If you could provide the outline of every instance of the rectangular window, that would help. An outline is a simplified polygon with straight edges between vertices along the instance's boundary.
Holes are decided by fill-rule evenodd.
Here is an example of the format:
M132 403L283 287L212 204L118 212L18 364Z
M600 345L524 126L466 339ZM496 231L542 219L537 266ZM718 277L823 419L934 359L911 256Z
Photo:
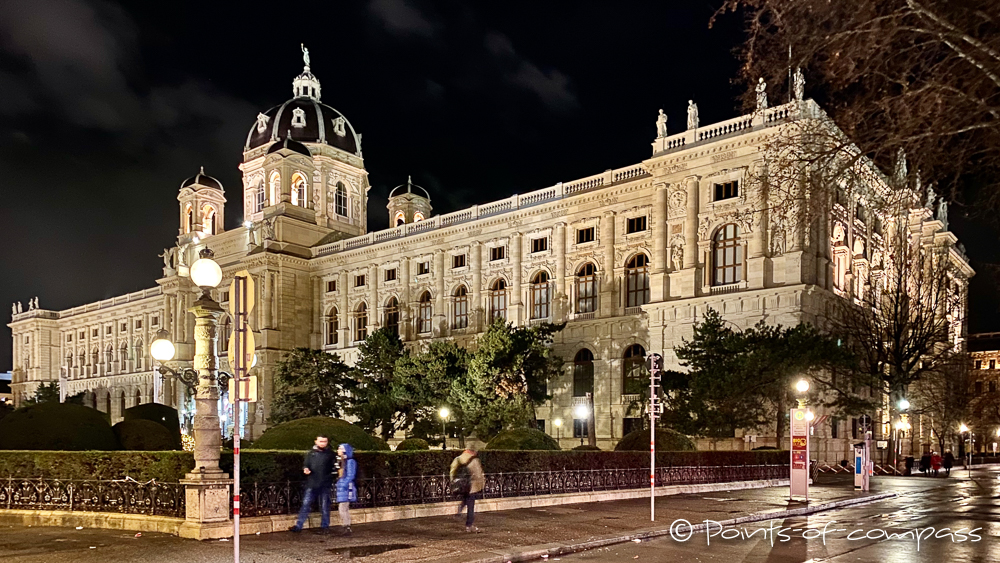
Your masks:
M727 182L715 184L715 201L718 201L736 197L738 196L738 181Z
M461 329L468 327L468 296L463 285L458 294L456 294L454 302L454 328Z
M534 253L542 252L547 250L547 244L548 240L547 237L531 239L531 252Z
M857 439L859 436L859 423L857 418L852 418L852 427L851 431L852 435L852 439Z
M982 369L982 360L978 359L976 360L975 361L975 369L979 370Z
M975 394L980 396L983 392L983 382L981 381L976 381L975 384Z
M589 438L588 427L588 420L584 419L574 419L573 424L573 438Z
M396 275L397 270L394 268L390 269L385 270L385 281L393 281L397 279L397 273Z
M142 320L136 320L135 323L135 329L137 330L141 330L143 325Z
M95 328L93 329L92 330L92 338L97 338L98 336L98 330L99 329Z
M466 266L466 254L462 254L458 255L453 255L453 269L461 268Z
M123 332L127 332L127 323L122 322L120 326L120 332L125 333Z
M326 290L328 293L331 292L335 292L337 289L337 281L335 280L328 280L326 286Z
M106 335L111 335L112 333L112 325L111 327L110 325L106 327Z
M577 229L577 244L581 244L594 241L595 239L595 227L588 227L590 228Z
M990 359L989 362L989 369L995 369L996 360L994 359Z
M158 326L158 316L153 316L151 319L151 325L155 327L156 326Z
M647 219L645 215L640 217L628 218L626 228L626 234L628 234L645 231L647 227Z
M356 275L355 278L355 287L361 287L366 285L366 276L364 275Z
M66 337L66 342L72 342L72 334L67 334Z
M85 331L80 331L78 334L78 339L80 340L84 340L85 338Z
M831 438L839 438L839 432L840 420L837 418L831 418L830 420L831 428L830 432Z
M418 264L418 275L424 275L430 273L429 261L425 261Z
M228 302L229 300L229 291L222 291L224 292L220 292L220 296L219 301L222 302Z
M989 392L994 394L997 390L997 382L995 381L990 381L988 386L989 388Z
M503 260L505 257L505 247L501 246L497 247L490 248L490 261L494 261Z

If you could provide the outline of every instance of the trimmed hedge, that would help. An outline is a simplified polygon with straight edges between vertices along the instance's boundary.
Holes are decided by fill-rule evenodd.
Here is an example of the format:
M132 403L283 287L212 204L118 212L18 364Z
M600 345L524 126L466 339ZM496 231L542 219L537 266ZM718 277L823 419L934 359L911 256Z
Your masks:
M657 427L655 437L657 450L661 448L667 451L693 451L697 449L695 443L687 436L671 429ZM631 432L622 438L615 447L615 451L643 451L648 452L650 448L650 431L646 429Z
M427 441L419 438L409 438L402 441L396 446L395 451L411 451L430 450L429 445Z
M112 428L117 439L123 450L138 451L158 451L181 450L179 433L175 439L171 432L164 426L154 421L142 419L134 419L132 420L124 420L116 424Z
M390 450L384 441L374 438L359 427L343 420L330 417L316 416L285 422L269 428L252 444L251 448L257 450L307 450L312 448L316 437L325 434L330 440L331 447L335 447L341 443L348 443L358 451L371 451Z
M537 429L525 428L504 430L486 444L484 450L518 450L522 451L533 450L558 451L560 447L554 438Z
M126 409L123 418L125 422L136 420L145 420L154 422L164 427L172 438L171 447L156 449L167 449L178 450L182 449L181 436L178 412L175 408L157 403L145 403ZM122 443L124 449L132 449Z
M176 482L194 467L192 452L88 452L0 451L0 478L11 476L21 478L39 477L67 479L116 479L130 476L138 480L155 479L166 482ZM478 454L487 473L619 468L649 468L649 452L569 451L483 451ZM358 462L360 478L395 476L436 475L446 473L452 461L461 451L426 451L376 452L358 452L355 457ZM301 469L305 451L266 451L244 450L241 455L241 478L244 483L264 482L301 481L303 477ZM696 452L657 452L657 466L788 464L788 451L727 452L723 451L700 451ZM223 452L220 464L224 471L232 473L232 452Z
M584 445L579 445L571 449L574 451L603 451L599 447L586 444Z
M119 449L119 445L111 426L100 411L80 405L67 403L46 402L19 408L0 420L0 450L65 450L72 451L93 450L110 451Z

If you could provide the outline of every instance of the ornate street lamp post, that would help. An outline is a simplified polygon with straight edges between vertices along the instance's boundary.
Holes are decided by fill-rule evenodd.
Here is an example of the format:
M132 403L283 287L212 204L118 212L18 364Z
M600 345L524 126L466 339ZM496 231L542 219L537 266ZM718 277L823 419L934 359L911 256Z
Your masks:
M450 410L446 407L442 407L439 411L439 415L442 421L442 450L446 450L447 440L446 424L447 420L450 415Z
M561 427L563 422L561 418L556 418L553 423L557 430L557 443L561 443ZM998 430L998 436L1000 436L1000 430Z
M220 396L217 349L217 323L224 309L210 296L210 291L221 283L222 273L220 266L213 259L214 253L206 248L200 251L199 258L190 268L190 280L202 290L202 294L189 310L195 317L195 343L194 370L188 368L178 371L162 366L161 370L185 383L195 397L195 413L193 423L195 468L180 482L186 486L186 521L180 528L180 536L205 539L232 535L232 529L229 525L229 487L232 482L219 466L222 439L218 406ZM161 363L173 357L174 347L165 332L160 332L150 346L151 355Z
M581 403L576 406L574 410L575 418L583 421L583 428L588 428L588 423L587 419L590 413L590 411L587 405ZM583 446L584 444L584 433L586 432L581 431L580 436L580 445Z

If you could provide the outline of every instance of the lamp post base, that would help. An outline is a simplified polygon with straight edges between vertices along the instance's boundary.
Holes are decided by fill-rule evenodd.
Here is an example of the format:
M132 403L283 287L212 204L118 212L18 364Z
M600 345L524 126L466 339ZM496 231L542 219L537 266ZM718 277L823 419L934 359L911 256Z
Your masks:
M181 537L197 539L214 539L233 536L233 530L230 512L231 487L233 482L224 471L189 473L179 482L185 486L186 520L180 527L179 533Z

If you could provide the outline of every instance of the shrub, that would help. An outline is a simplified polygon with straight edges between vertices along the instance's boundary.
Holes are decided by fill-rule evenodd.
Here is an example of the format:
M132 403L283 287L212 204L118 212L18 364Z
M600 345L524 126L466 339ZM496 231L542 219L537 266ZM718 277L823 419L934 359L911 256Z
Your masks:
M357 450L366 451L377 451L389 449L385 442L376 439L357 426L342 420L330 417L316 416L285 422L269 428L251 445L254 450L295 450L304 451L313 447L315 439L319 434L329 436L331 446L335 448L339 443L348 443Z
M657 451L693 451L697 449L693 441L688 437L671 429L663 428L657 428L655 437ZM647 429L632 432L623 437L615 447L615 451L649 451L650 443L650 433Z
M771 446L760 446L752 449L752 451L776 451L779 449L778 448Z
M419 438L408 438L398 444L394 450L399 451L429 450L429 445L427 441Z
M123 450L149 451L180 450L179 435L175 438L166 427L153 421L140 419L124 420L116 424L112 428L117 439Z
M571 449L577 451L602 451L596 446L592 446L588 444L577 446Z
M485 447L486 450L560 450L558 443L550 436L536 429L523 428L509 430L503 431L490 441Z
M167 430L173 441L171 447L162 449L181 450L181 436L178 412L177 409L158 403L146 403L129 408L124 411L124 421L143 420L152 421L162 426ZM131 448L125 447L125 449L133 449Z
M114 433L102 413L94 409L75 404L52 402L46 402L20 408L0 420L0 450L101 450L112 451L120 448Z

